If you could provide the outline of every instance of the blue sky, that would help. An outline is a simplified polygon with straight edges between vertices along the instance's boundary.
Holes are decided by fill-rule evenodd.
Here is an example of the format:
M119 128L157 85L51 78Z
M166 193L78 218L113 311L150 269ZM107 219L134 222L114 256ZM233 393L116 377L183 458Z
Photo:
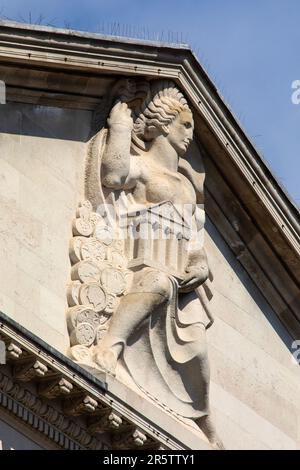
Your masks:
M247 133L263 156L279 181L287 190L296 203L300 206L300 104L296 105L291 102L292 82L300 79L300 0L125 0L0 0L0 15L19 20L35 21L42 15L44 24L50 23L59 26L67 25L75 29L98 31L104 26L108 32L109 24L131 25L131 29L148 30L152 33L163 33L166 38L169 31L184 37L196 51L201 62Z

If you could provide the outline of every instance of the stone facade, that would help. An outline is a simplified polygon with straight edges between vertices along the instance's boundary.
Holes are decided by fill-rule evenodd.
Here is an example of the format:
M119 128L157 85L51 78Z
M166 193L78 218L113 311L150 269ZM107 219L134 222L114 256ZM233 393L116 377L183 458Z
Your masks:
M215 316L214 326L208 331L209 353L211 368L211 386L212 404L216 417L216 421L227 449L299 449L299 443L299 368L291 360L291 345L293 341L268 304L230 251L213 225L209 223L207 228L209 236L207 238L208 252L214 274L214 296L211 302L211 308Z
M79 111L76 118L73 111L68 110L61 113L61 122L57 121L55 109L39 108L29 105L8 104L0 108L1 121L5 123L6 129L1 129L1 173L3 177L1 188L2 211L1 209L2 224L7 228L1 233L1 241L4 248L2 256L5 268L1 274L1 310L62 352L68 347L65 318L59 314L66 309L65 291L69 276L68 244L70 237L70 225L64 222L72 219L79 199L83 166L84 143L76 139L84 138L87 132L91 113ZM61 126L65 128L74 126L73 140L67 136L68 130L62 132ZM35 131L33 136L31 129L34 122L39 122L41 131ZM76 131L75 120L82 124L80 131ZM62 134L57 139L57 132ZM18 115L18 123L14 122Z
M213 419L225 449L300 449L300 369L292 360L292 342L300 336L299 290L299 223L297 212L273 179L220 99L188 49L162 46L160 58L149 59L155 45L126 41L119 43L91 35L74 34L67 56L62 46L65 32L34 29L35 44L31 43L26 26L2 24L0 28L0 72L7 85L7 105L0 105L1 243L0 291L1 337L6 343L8 364L0 367L0 385L4 424L0 428L0 439L8 446L54 448L179 448L204 449L211 448L207 439L194 423L174 415L167 405L154 402L137 389L123 384L122 379L88 366L85 370L67 357L70 345L65 312L68 307L67 286L71 283L70 241L73 235L72 224L80 203L86 199L85 184L86 159L91 138L95 133L95 115L98 127L104 126L112 105L106 99L119 76L158 79L158 73L174 81L190 102L195 122L195 139L192 158L201 153L206 173L205 200L205 248L213 276L209 309L215 321L207 331L208 354L211 372L210 398ZM21 419L28 442L19 436L10 441L8 427ZM30 407L33 418L26 418L26 412L14 410L15 401ZM52 34L57 47L55 53L48 42L39 43L44 34ZM54 439L46 429L45 422L55 425L59 432ZM26 57L18 45L24 37L28 37ZM66 433L66 420L72 424L70 433ZM67 409L65 396L72 398ZM112 58L106 57L107 44ZM12 72L16 66L20 76ZM15 49L9 44L14 39ZM80 53L82 62L76 62Z

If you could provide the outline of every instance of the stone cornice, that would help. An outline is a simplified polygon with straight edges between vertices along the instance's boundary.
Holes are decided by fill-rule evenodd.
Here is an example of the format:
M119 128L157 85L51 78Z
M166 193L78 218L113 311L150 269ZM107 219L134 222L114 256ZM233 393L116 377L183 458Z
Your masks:
M184 424L178 427L178 419L135 393L112 377L102 373L96 377L42 341L34 335L0 312L0 339L5 341L8 364L0 366L0 402L1 406L63 448L102 449L127 449L131 448L150 449L210 449L210 446L203 441L198 433ZM157 426L156 419L161 422L162 414L165 425L164 429ZM143 410L138 411L142 403Z
M108 447L104 445L100 441L91 435L82 427L73 420L71 420L52 406L45 403L36 395L21 385L10 376L5 374L0 369L0 403L1 407L14 416L52 441L59 447L70 450L89 449L104 449Z

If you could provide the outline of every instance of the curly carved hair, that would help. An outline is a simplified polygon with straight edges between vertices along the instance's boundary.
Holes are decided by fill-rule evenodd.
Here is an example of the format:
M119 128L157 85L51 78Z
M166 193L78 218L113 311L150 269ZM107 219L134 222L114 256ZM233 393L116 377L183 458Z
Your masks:
M180 90L176 87L175 83L169 80L155 80L149 83L149 89L146 97L141 104L140 109L135 111L135 119L133 131L138 138L144 140L150 140L154 130L157 129L163 130L163 126L168 126L177 116L182 111L191 111L186 99Z

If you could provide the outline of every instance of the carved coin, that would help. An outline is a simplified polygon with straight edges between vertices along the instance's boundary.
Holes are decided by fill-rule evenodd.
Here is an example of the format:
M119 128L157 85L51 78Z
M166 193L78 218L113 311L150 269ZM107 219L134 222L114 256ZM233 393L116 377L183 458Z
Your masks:
M67 314L67 323L69 331L70 332L81 322L90 322L91 324L96 323L92 320L96 314L98 318L98 314L91 309L91 308L80 305L78 305L68 309Z
M78 362L87 363L91 363L92 361L92 356L90 350L85 346L80 345L76 345L72 347L69 349L70 358Z
M104 260L105 258L106 252L106 248L104 244L100 241L94 238L90 238L83 241L82 240L81 247L81 256L83 260L93 260L96 262L100 262Z
M78 218L73 221L73 231L74 235L90 236L93 232L94 227L90 219L84 218Z
M100 312L105 309L106 303L106 295L102 287L97 283L89 283L91 284L86 284L81 287L80 292L80 300L82 304L91 304L96 312Z
M101 283L106 291L106 292L110 294L121 295L124 291L126 287L126 282L124 274L116 269L112 268L107 268L102 271L101 276Z
M105 224L105 222L103 218L99 213L93 212L92 212L90 216L90 218L91 222L95 225L99 223Z
M76 321L76 326L77 324L86 322L91 324L91 325L95 327L100 324L100 317L98 313L91 309L87 308L82 310L77 314Z
M115 312L119 304L119 298L114 294L107 294L106 297L106 306L104 311L108 314L111 314Z
M96 238L103 243L108 246L109 245L113 242L114 238L114 231L111 227L105 226L101 224L98 224L96 227L95 234Z
M118 269L126 268L127 264L127 258L119 252L111 248L108 252L108 260L114 268L120 268Z
M90 201L86 199L87 200L85 200L80 203L80 207L86 208L90 213L92 210L92 205Z
M102 325L98 327L96 331L96 344L98 344L102 340L105 335L107 331L107 327L106 325Z
M77 211L77 217L85 219L90 219L90 217L92 213L92 206L90 202L91 201L86 200L84 201L79 203L79 205Z
M67 291L67 295L68 305L71 307L79 304L79 292L81 285L82 285L80 281L74 281L68 285Z
M85 260L78 263L74 266L73 267L71 273L72 280L77 280L77 279L84 283L96 282L100 280L100 270L98 266L96 264L89 260Z
M81 237L73 237L70 242L69 255L72 262L74 264L80 261L81 259L81 246L82 240L81 242Z
M82 345L89 346L92 344L95 338L95 329L90 323L86 322L82 322L77 325L77 326L72 332L70 336L71 346L78 344Z

